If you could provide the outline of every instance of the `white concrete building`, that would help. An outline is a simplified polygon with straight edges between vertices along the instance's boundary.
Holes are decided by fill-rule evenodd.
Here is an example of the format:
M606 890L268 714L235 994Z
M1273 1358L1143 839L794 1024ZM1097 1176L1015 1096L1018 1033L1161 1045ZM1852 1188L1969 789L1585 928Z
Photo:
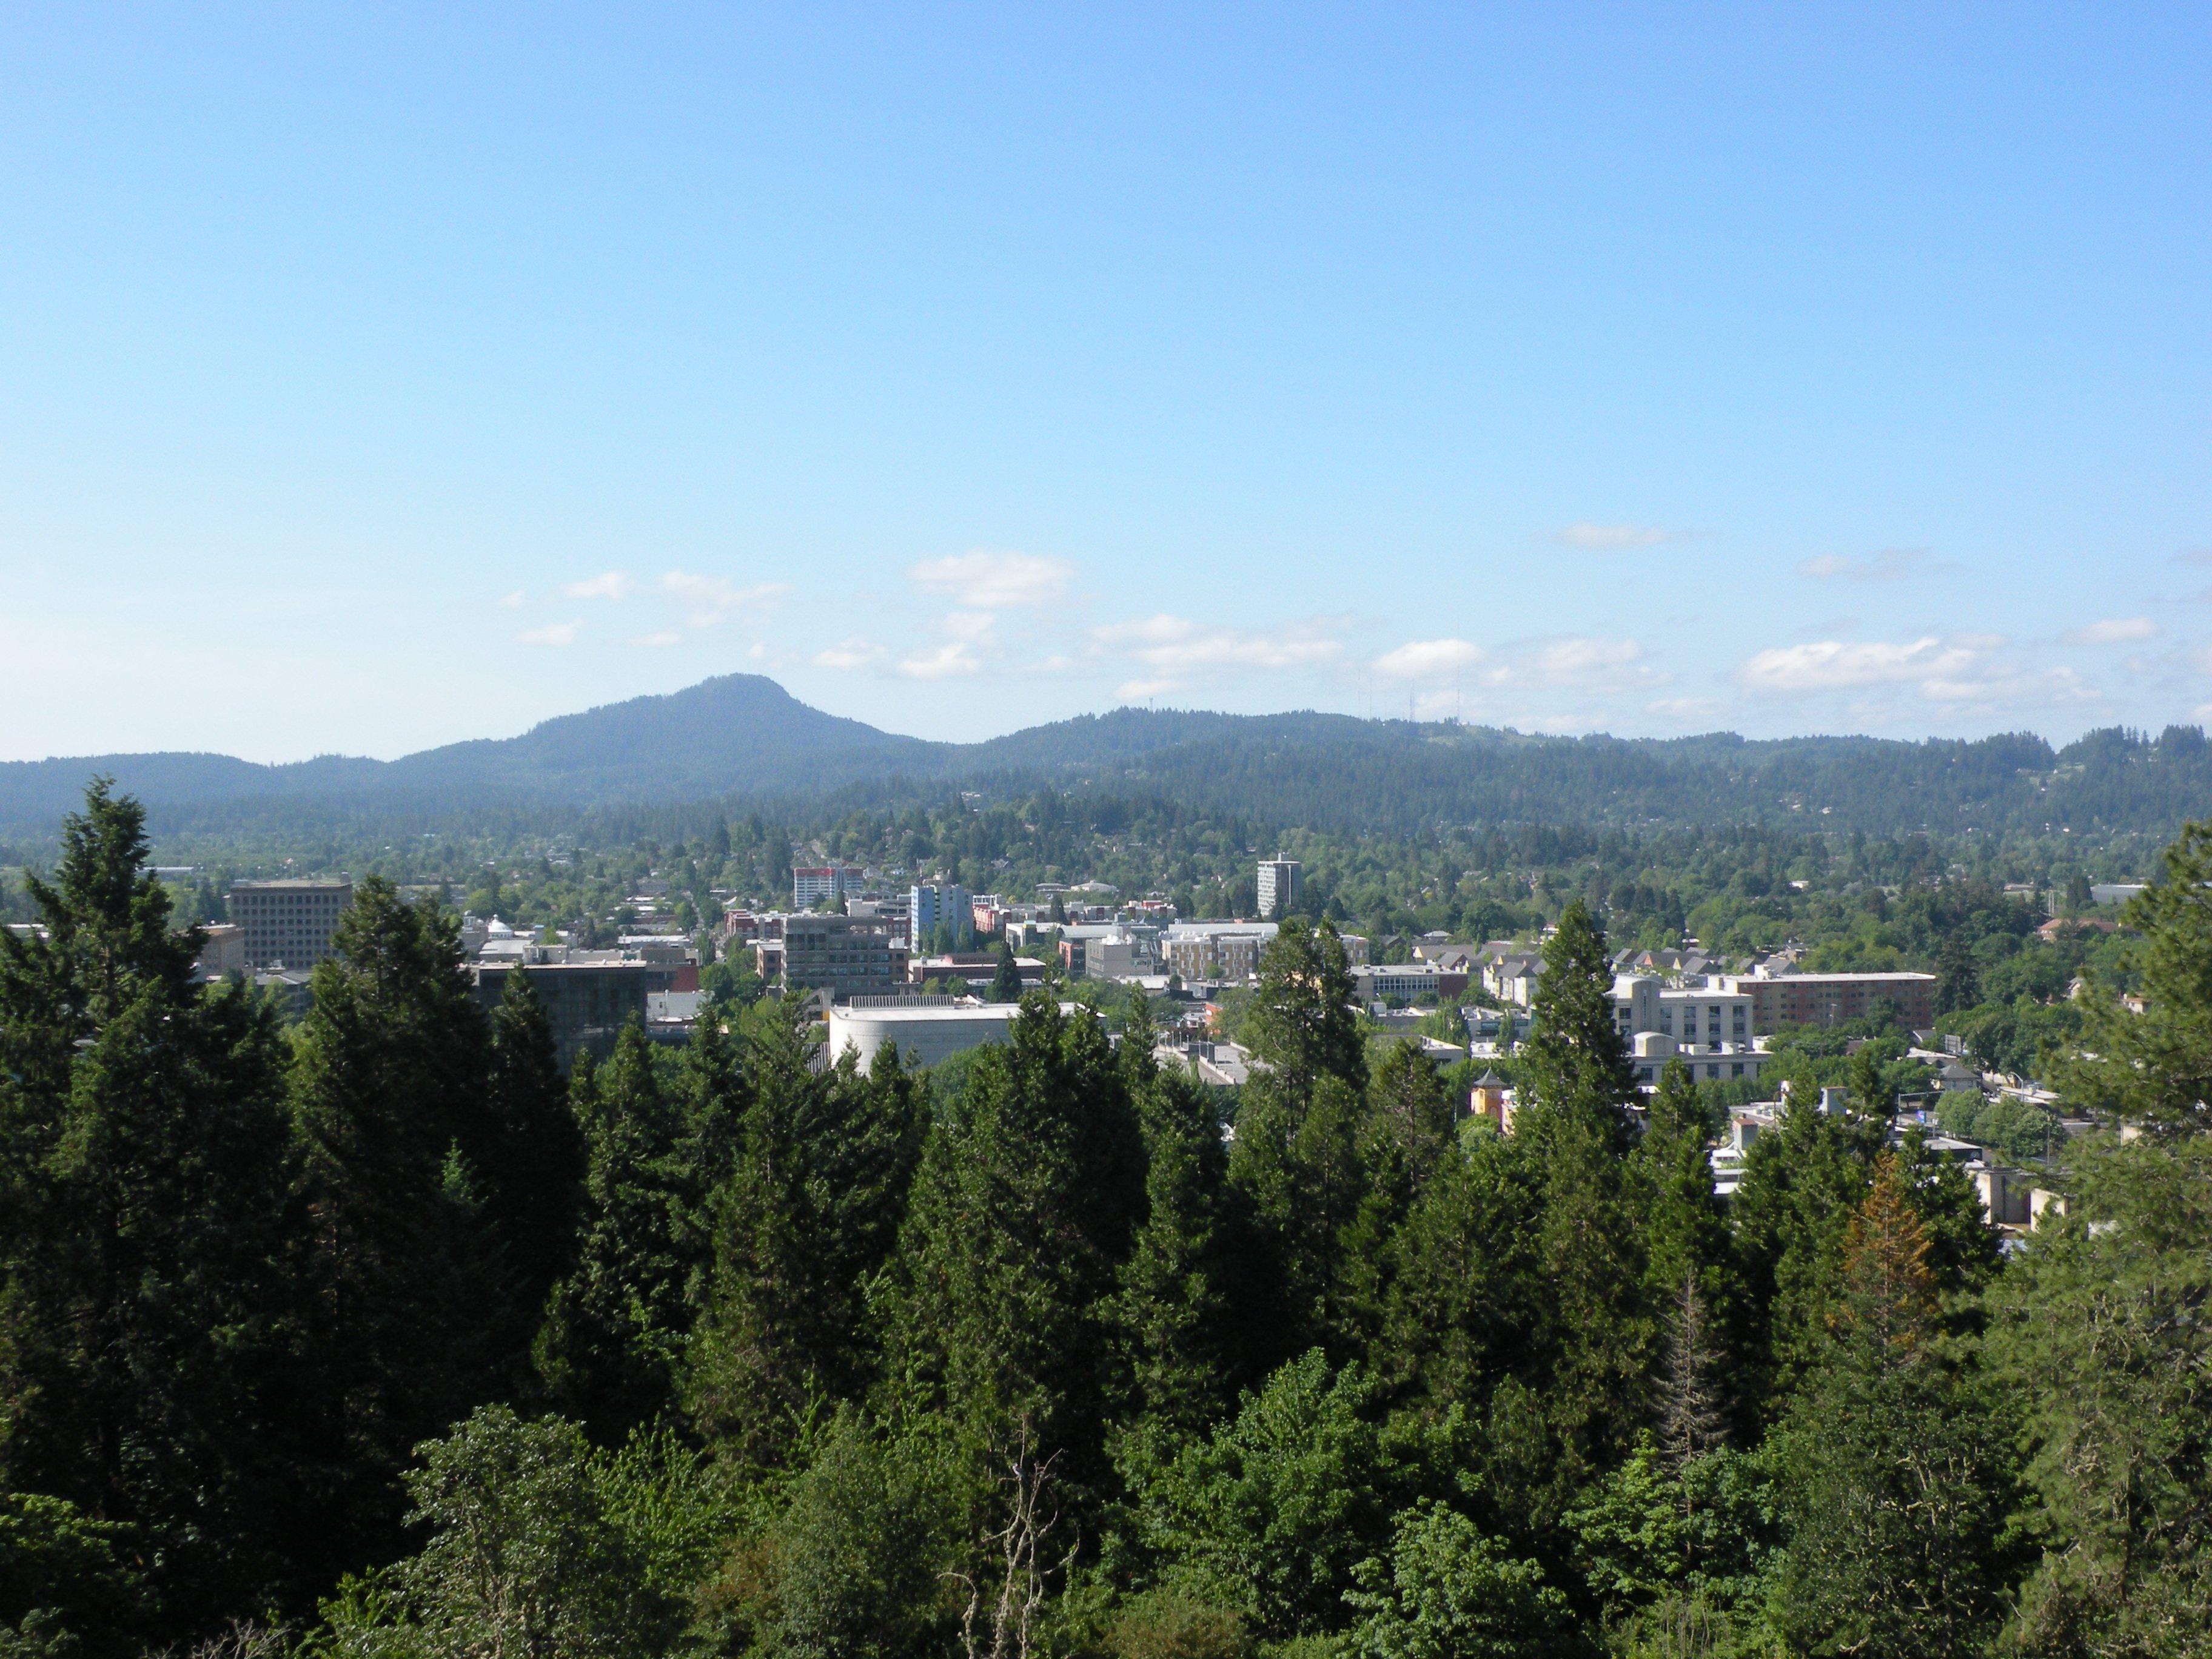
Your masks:
M1680 1060L1695 1082L1757 1079L1766 1058L1752 1035L1752 997L1729 989L1670 988L1655 975L1617 975L1612 996L1616 1029L1630 1048L1640 1085L1653 1086L1669 1060Z
M1296 908L1302 893L1302 865L1298 860L1276 859L1259 861L1256 872L1257 912L1262 919L1279 919Z

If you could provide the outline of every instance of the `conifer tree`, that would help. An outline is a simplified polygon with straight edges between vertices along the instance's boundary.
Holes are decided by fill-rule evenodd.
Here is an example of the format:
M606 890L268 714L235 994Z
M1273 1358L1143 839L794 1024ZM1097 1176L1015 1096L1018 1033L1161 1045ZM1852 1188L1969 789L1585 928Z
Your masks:
M2069 1100L2163 1133L2184 1133L2212 1125L2212 822L2189 823L2163 856L2162 879L2130 900L2124 917L2144 938L2132 963L2141 999L2141 1012L2121 1001L2120 988L2091 975L2083 1004L2087 1018L2077 1050L2056 1069L2055 1084Z
M1125 1079L1095 1018L1080 1010L1068 1016L1042 995L1031 996L1005 1043L978 1050L960 1100L942 1111L928 1136L893 1271L878 1293L887 1334L882 1401L890 1415L936 1413L976 1469L986 1468L991 1449L1025 1419L1043 1455L1063 1454L1063 1476L1073 1491L1097 1492L1103 1478L1104 1379L1112 1328L1108 1302L1144 1207L1143 1147Z
M1533 1383L1539 1375L1546 1297L1539 1239L1543 1212L1543 1172L1528 1142L1479 1127L1469 1134L1466 1149L1448 1153L1407 1215L1396 1243L1397 1265L1375 1363L1378 1374L1425 1415L1435 1418L1458 1406L1480 1419L1496 1384L1509 1376Z
M678 1109L660 1086L648 1042L635 1020L623 1028L605 1066L578 1063L571 1076L571 1101L587 1151L577 1264L552 1291L533 1353L547 1403L582 1421L595 1437L610 1443L657 1417L670 1404L675 1369L688 1329L685 1191L678 1148L682 1128Z
M1225 1155L1218 1118L1203 1087L1187 1071L1154 1067L1147 1047L1133 1091L1145 1145L1146 1215L1121 1273L1112 1310L1115 1341L1127 1393L1123 1418L1139 1434L1179 1438L1199 1432L1218 1414L1226 1401L1237 1358L1228 1344L1227 1283L1231 1267ZM1125 1062L1133 1044L1125 1032Z
M1255 1070L1238 1110L1229 1170L1247 1219L1251 1281L1243 1307L1251 1328L1255 1360L1267 1370L1319 1343L1347 1358L1357 1335L1341 1298L1348 1285L1339 1275L1339 1237L1358 1214L1368 1186L1361 1150L1367 1115L1367 1067L1343 946L1332 927L1325 921L1316 929L1285 925L1261 956L1261 981L1249 1023Z
M362 882L333 936L334 955L315 969L313 1002L295 1041L289 1091L301 1152L299 1192L307 1243L306 1328L318 1376L324 1442L343 1493L332 1537L379 1548L399 1520L393 1478L416 1443L444 1429L492 1390L498 1340L510 1316L500 1300L504 1278L469 1148L492 1144L484 1073L485 1030L461 962L456 921L429 905L410 905L380 877Z
M486 1218L504 1251L516 1309L523 1322L520 1346L526 1348L552 1284L569 1266L576 1220L577 1190L584 1170L580 1133L569 1108L548 1015L526 970L519 967L507 973L501 1002L489 1020L487 1091L489 1111L477 1171L486 1188Z
M2002 1618L2014 1557L2003 1536L2012 1498L2008 1427L1999 1402L1947 1348L1928 1240L1894 1160L1885 1155L1850 1226L1834 1328L1778 1437L1789 1537L1775 1604L1778 1621L1794 1651L1858 1653L1881 1659L1982 1654Z
M1668 1062L1649 1103L1647 1128L1633 1155L1638 1188L1646 1207L1643 1225L1648 1273L1647 1291L1654 1306L1679 1310L1686 1283L1692 1287L1704 1341L1726 1347L1733 1337L1740 1301L1735 1271L1735 1253L1725 1204L1716 1190L1709 1147L1714 1124L1684 1066L1678 1060Z
M128 1525L173 1629L206 1628L240 1600L299 1592L283 1556L302 1514L296 1423L284 1416L290 1361L281 1232L289 1164L276 1032L264 1009L232 988L204 994L192 979L198 932L170 933L168 896L149 872L142 809L96 779L64 827L53 882L26 878L46 936L0 935L0 1485L70 1500L95 1522Z
M692 1419L725 1455L744 1468L776 1468L818 1401L857 1398L869 1379L872 1358L865 1324L865 1290L892 1249L921 1146L926 1089L887 1046L864 1078L848 1054L833 1068L816 1069L811 1043L794 1009L770 1004L753 1024L735 1170L714 1209L711 1290L688 1357L684 1392Z
M2212 1512L2212 1326L2202 1315L2212 1300L2212 1137L2192 1135L2083 1143L2069 1157L2067 1212L2046 1216L2027 1249L1993 1286L1990 1348L1998 1383L2026 1408L2028 1484L2039 1500L2041 1557L2021 1589L2008 1644L2026 1655L2198 1653L2212 1643L2212 1555L2205 1548L2203 1518Z
M994 1003L1006 1004L1019 1002L1022 994L1021 975L1010 945L1001 942L988 1000Z
M1548 1278L1557 1358L1549 1395L1555 1422L1573 1455L1595 1462L1626 1449L1642 1418L1641 1395L1655 1334L1643 1243L1637 1224L1640 1206L1627 1159L1634 1135L1627 1109L1636 1085L1609 1001L1613 976L1602 936L1579 900L1569 903L1546 950L1526 1054L1526 1103L1516 1118L1516 1134L1527 1137L1544 1170L1546 1192L1540 1242Z

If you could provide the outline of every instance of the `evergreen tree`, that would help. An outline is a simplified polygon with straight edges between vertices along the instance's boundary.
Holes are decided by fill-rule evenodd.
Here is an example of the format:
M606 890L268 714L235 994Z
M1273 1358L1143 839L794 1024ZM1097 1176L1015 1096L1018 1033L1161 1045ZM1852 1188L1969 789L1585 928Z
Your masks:
M1983 1654L2002 1617L2014 1559L2003 1534L2012 1497L2008 1426L1998 1401L1947 1349L1928 1240L1894 1160L1884 1157L1850 1228L1834 1329L1779 1436L1789 1542L1776 1596L1776 1618L1794 1651L1914 1658Z
M1639 1187L1649 1206L1644 1229L1652 1295L1659 1302L1674 1300L1686 1276L1696 1280L1700 1303L1709 1312L1733 1301L1731 1243L1725 1205L1716 1192L1710 1150L1715 1124L1680 1060L1669 1060L1649 1103L1647 1128L1634 1153Z
M988 1468L992 1452L1024 1421L1042 1455L1060 1454L1067 1486L1079 1495L1101 1489L1112 1296L1144 1205L1143 1147L1126 1080L1095 1018L1081 1011L1068 1016L1041 994L1027 1000L1006 1042L977 1050L963 1095L939 1115L928 1137L894 1267L878 1293L886 1331L885 1370L879 1389L888 1415L936 1414L975 1472Z
M1525 1055L1525 1104L1516 1117L1516 1134L1527 1137L1540 1161L1547 1183L1540 1243L1549 1284L1556 1359L1548 1394L1555 1419L1571 1455L1595 1462L1626 1451L1643 1416L1641 1396L1655 1334L1643 1245L1636 1223L1640 1205L1628 1159L1634 1133L1626 1107L1636 1097L1634 1075L1617 1030L1610 999L1613 975L1603 938L1578 900L1569 903L1546 951Z
M1232 1269L1224 1150L1218 1116L1205 1089L1185 1070L1164 1071L1152 1065L1148 1045L1133 1088L1146 1153L1146 1210L1128 1258L1121 1267L1111 1316L1127 1392L1124 1419L1142 1439L1194 1434L1218 1416L1225 1401L1237 1358L1228 1346L1228 1279ZM1125 1059L1134 1044L1125 1032Z
M1963 931L1954 927L1945 938L1937 956L1934 1006L1938 1016L1976 1006L1981 1000L1978 971L1972 945Z
M864 1325L864 1289L892 1249L920 1150L927 1086L901 1066L896 1049L885 1048L864 1079L848 1054L834 1068L817 1069L812 1044L794 1008L774 1004L753 1022L737 1163L714 1209L713 1285L687 1361L686 1399L694 1420L720 1450L744 1467L778 1467L817 1401L856 1398L868 1380L872 1359Z
M551 1285L569 1267L576 1222L577 1190L584 1170L581 1137L568 1103L548 1015L526 970L519 967L507 973L501 1002L489 1020L487 1090L489 1109L478 1173L485 1186L487 1220L504 1251L520 1325L520 1348L526 1349Z
M2202 1315L2212 1300L2212 1137L2079 1144L2069 1158L2067 1213L2046 1215L2033 1244L1993 1287L1990 1348L1999 1382L2027 1408L2029 1485L2039 1502L2041 1557L2019 1594L2011 1644L2026 1655L2199 1653L2212 1646L2212 1559L2203 1529L2212 1503L2212 1327Z
M1468 1133L1466 1149L1448 1153L1408 1213L1396 1243L1397 1266L1375 1365L1395 1391L1433 1419L1456 1407L1481 1419L1495 1385L1510 1377L1528 1384L1538 1380L1546 1296L1539 1240L1543 1204L1543 1172L1528 1142L1478 1127Z
M624 1027L605 1066L594 1067L580 1060L571 1077L571 1099L587 1151L577 1265L554 1287L533 1352L546 1401L607 1443L653 1420L670 1404L675 1370L689 1327L686 1189L678 1150L682 1127L678 1108L661 1087L648 1042L635 1021Z
M1865 1194L1873 1162L1884 1137L1870 1120L1824 1115L1797 1091L1776 1124L1759 1135L1747 1156L1744 1176L1734 1201L1735 1274L1742 1290L1735 1347L1743 1358L1737 1403L1747 1423L1771 1423L1824 1346L1828 1315L1840 1283L1850 1218Z
M406 905L388 882L374 876L360 884L333 936L334 955L314 970L313 1003L295 1041L290 1091L301 1153L299 1194L308 1240L307 1331L317 1371L324 1451L342 1497L329 1538L341 1548L386 1548L399 1519L394 1479L416 1442L445 1428L493 1389L498 1336L511 1317L500 1296L505 1282L477 1175L464 1151L493 1142L484 1074L486 1036L461 960L456 921L429 905Z
M240 1600L298 1594L283 1556L302 1512L295 1422L284 1416L290 1373L281 1232L289 1165L276 1034L265 1010L234 988L203 994L191 977L199 934L170 933L168 895L149 872L142 809L97 779L64 827L53 882L26 878L45 937L0 933L0 1480L11 1491L49 1493L131 1539L172 1630L205 1629Z
M2144 936L2132 963L2142 1003L2140 1013L2120 1000L2120 988L2091 975L2080 1049L2057 1068L2056 1085L2070 1100L2161 1132L2179 1133L2212 1124L2212 828L2209 823L2190 823L2163 856L2163 878L2130 902L2125 919Z
M1340 1273L1340 1237L1358 1213L1369 1185L1361 1148L1367 1119L1367 1067L1342 942L1326 921L1316 930L1285 926L1265 951L1248 1028L1255 1067L1237 1113L1229 1171L1248 1223L1251 1282L1244 1304L1255 1358L1266 1369L1316 1343L1347 1356L1357 1342L1357 1319L1342 1298L1352 1285Z
M999 958L989 990L988 1000L994 1003L1006 1004L1019 1002L1023 991L1021 975L1010 945L1001 942L999 950Z

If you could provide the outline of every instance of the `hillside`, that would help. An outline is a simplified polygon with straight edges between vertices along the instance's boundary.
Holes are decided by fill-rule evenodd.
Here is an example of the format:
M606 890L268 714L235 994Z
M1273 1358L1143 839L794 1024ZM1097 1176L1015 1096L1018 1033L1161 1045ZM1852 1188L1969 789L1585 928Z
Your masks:
M559 717L513 738L467 741L386 762L337 757L273 767L208 754L114 755L0 764L0 829L48 833L93 773L108 773L165 822L269 823L338 813L428 820L494 811L512 821L555 809L672 805L713 800L860 805L961 786L1005 794L1047 787L1165 798L1267 822L1403 833L1436 823L1692 823L1785 822L1874 833L2042 830L2168 832L2185 819L2212 813L2212 752L2197 727L2172 727L2159 738L2106 730L2057 750L2034 734L1912 743L1839 736L1751 742L1725 732L1677 740L1536 737L1505 731L1301 712L1261 716L1124 709L1036 726L976 744L950 744L896 735L810 708L765 678L739 675Z

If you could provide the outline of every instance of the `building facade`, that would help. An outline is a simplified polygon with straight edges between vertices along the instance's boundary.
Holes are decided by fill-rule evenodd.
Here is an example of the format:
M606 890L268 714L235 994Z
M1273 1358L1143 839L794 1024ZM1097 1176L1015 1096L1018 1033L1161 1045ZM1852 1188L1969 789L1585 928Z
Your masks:
M287 969L309 969L331 955L331 939L340 916L353 899L350 881L279 880L234 883L226 898L228 921L242 929L245 967L255 972L281 965Z
M1927 973L1792 974L1767 977L1757 975L1726 976L1721 981L1725 988L1751 999L1753 1030L1764 1034L1792 1025L1832 1026L1870 1015L1886 1002L1905 1025L1918 1030L1933 1024L1935 976Z
M838 898L857 896L863 889L863 872L859 868L837 865L793 867L793 908L803 910L833 902Z
M643 1027L648 1019L648 998L674 990L678 970L668 965L623 961L615 963L478 965L473 970L477 1005L489 1014L500 1005L509 974L523 971L545 1007L559 1065L565 1072L580 1053L589 1052L599 1060L610 1055L623 1025L634 1019Z
M1628 1048L1639 1085L1655 1087L1667 1063L1680 1060L1694 1082L1757 1079L1767 1058L1754 1043L1753 999L1729 988L1673 988L1650 975L1617 976L1612 994L1615 1027Z
M946 882L915 884L909 890L908 910L908 941L915 950L923 949L933 933L940 926L951 927L957 935L973 930L973 908L971 895L962 886Z
M1260 956L1279 930L1275 922L1177 922L1164 931L1160 941L1160 955L1165 969L1188 981L1243 980L1257 973Z
M1258 915L1264 919L1279 919L1296 909L1302 895L1302 865L1298 860L1271 860L1258 863L1256 885Z
M896 921L811 914L792 915L784 921L781 941L781 975L787 989L826 989L838 999L859 994L893 994L906 984L908 951L895 933Z

